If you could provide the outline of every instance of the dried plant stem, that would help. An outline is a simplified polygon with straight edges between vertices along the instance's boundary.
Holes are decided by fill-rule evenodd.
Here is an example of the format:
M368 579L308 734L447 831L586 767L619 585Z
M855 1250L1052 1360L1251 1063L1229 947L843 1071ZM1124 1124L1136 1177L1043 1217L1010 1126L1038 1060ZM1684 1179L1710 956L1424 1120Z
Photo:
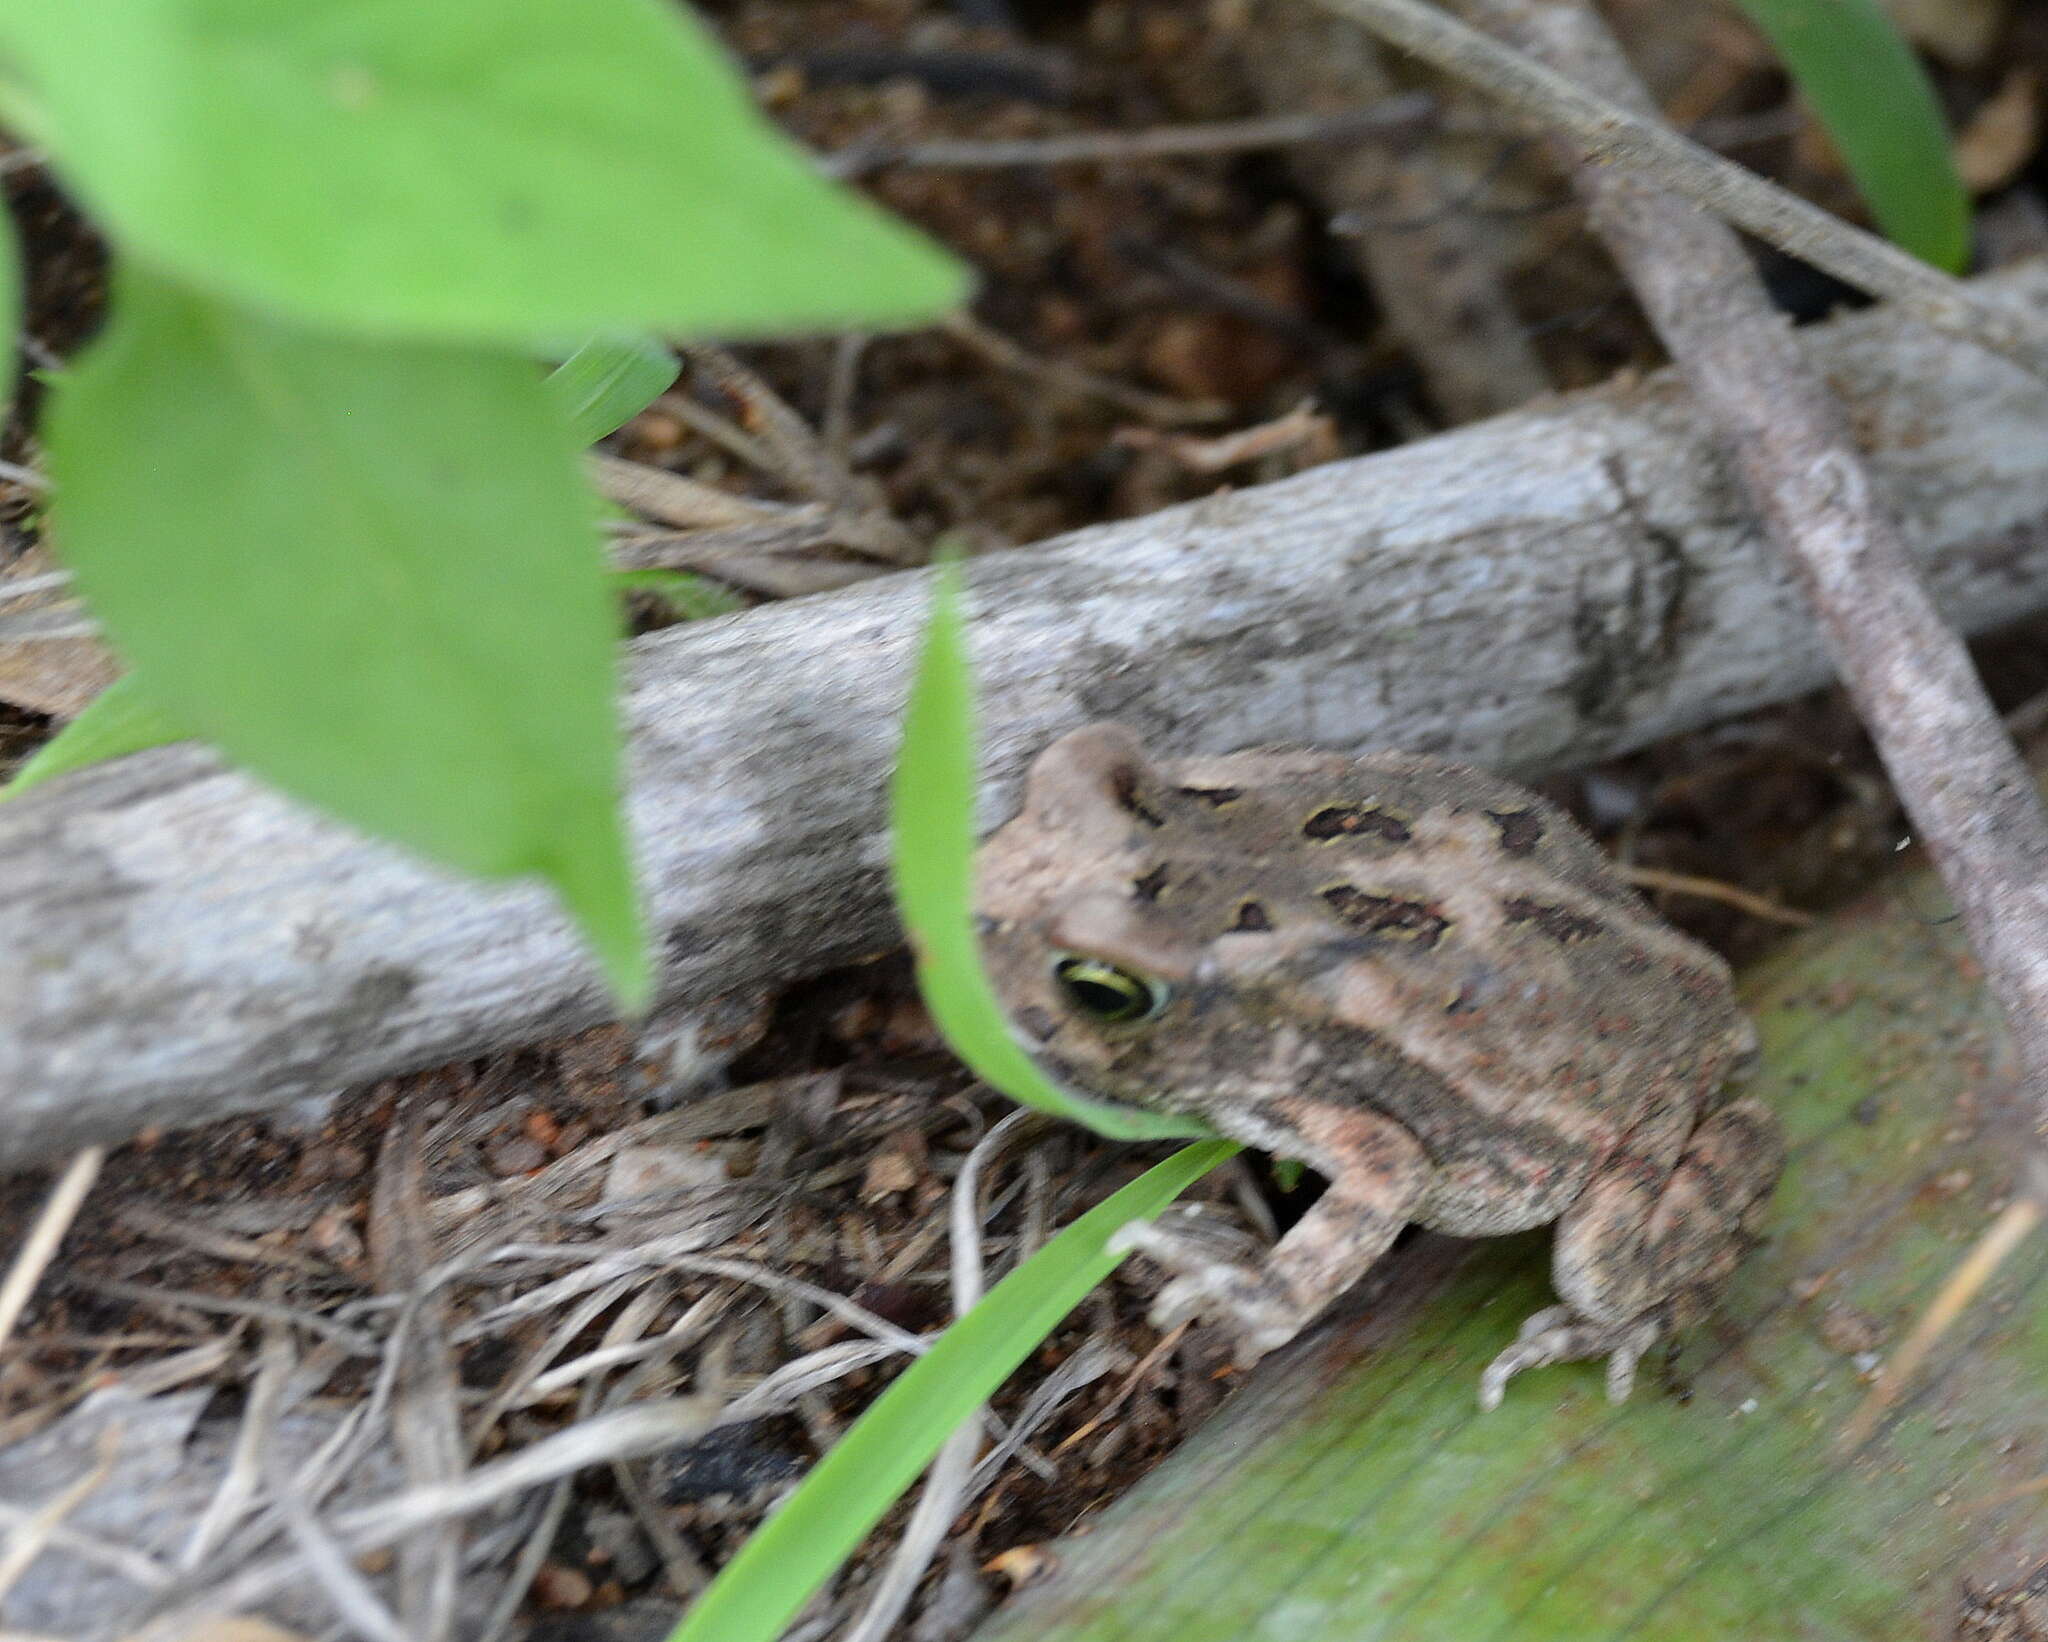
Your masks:
M1348 109L1317 113L1294 113L1126 131L1084 132L1014 140L938 140L898 146L859 142L823 157L820 168L843 179L889 168L991 169L1083 163L1114 163L1153 158L1240 153L1260 149L1351 140L1376 135L1406 139L1438 119L1437 101L1424 93L1404 93Z
M1759 919L1792 927L1808 927L1814 922L1811 915L1779 904L1764 896L1720 880L1656 868L1625 864L1620 867L1622 875L1639 888L1723 902Z
M2013 1037L2024 1092L2036 1117L2048 1113L2048 826L2032 779L1984 691L1961 639L1941 618L1891 516L1880 505L1842 407L1783 318L1773 310L1732 232L1685 200L1610 167L1580 164L1573 176L1594 228L1622 267L1673 357L1726 441L1749 491L1806 592L1832 660L1889 771L1901 801L1949 889ZM1647 111L1650 101L1611 36L1582 0L1466 0L1466 9L1551 66L1566 65L1608 100ZM2037 1153L2021 1176L2022 1205L2031 1205L2009 1242L2038 1220L2048 1170ZM1922 1351L1946 1322L1930 1312ZM1905 1374L1895 1370L1884 1382L1895 1391Z
M2048 379L2048 337L2020 316L1983 303L1959 283L1874 235L1862 232L1671 130L1640 104L1635 108L1497 41L1420 0L1318 0L1445 73L1475 85L1569 144L1581 159L1651 182L1868 293L1900 303L1931 325L2008 356L2037 376Z
M1843 1430L1841 1446L1849 1451L1859 1447L1873 1433L1880 1418L1911 1378L1942 1335L1950 1328L2006 1259L2041 1224L2045 1207L2039 1197L2026 1197L2009 1204L1947 1278L1942 1288L1888 1363L1884 1365L1871 1390Z
M75 1218L105 1159L105 1148L90 1145L77 1152L53 1188L0 1286L0 1347L4 1345L61 1240Z

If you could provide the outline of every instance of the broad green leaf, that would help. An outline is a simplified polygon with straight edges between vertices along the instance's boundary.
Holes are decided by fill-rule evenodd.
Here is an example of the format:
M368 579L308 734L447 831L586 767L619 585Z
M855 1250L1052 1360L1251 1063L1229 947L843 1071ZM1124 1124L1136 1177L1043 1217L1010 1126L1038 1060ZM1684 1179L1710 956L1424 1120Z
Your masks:
M915 954L917 978L927 1006L951 1046L978 1076L1013 1099L1118 1139L1201 1138L1214 1132L1192 1121L1080 1097L1049 1082L1014 1040L980 963L972 925L975 765L972 688L959 609L959 570L950 560L934 568L932 611L906 709L902 746L892 784L892 856L897 903Z
M1184 1148L1082 1216L996 1285L980 1303L955 1323L873 1403L691 1607L668 1642L771 1642L933 1458L946 1439L1122 1259L1105 1248L1109 1235L1130 1221L1151 1216L1238 1149L1228 1142L1208 1141Z
M616 806L620 747L613 697L616 619L576 446L542 377L523 355L445 346L372 344L304 331L131 271L117 289L112 322L56 394L48 433L54 539L107 632L161 712L283 790L452 867L487 875L537 874L551 881L583 925L623 1000L644 999L649 973Z
M0 800L16 797L55 776L134 752L191 738L189 733L164 716L145 695L131 673L118 678L32 755L0 789Z
M569 417L577 438L587 445L603 438L640 413L674 382L678 368L673 352L655 338L643 337L622 339L600 338L584 343L546 378Z
M1725 1642L1897 1642L2026 1636L2027 1627L1962 1616L1970 1595L2026 1583L2048 1545L2048 1238L2038 1233L2001 1267L1863 1449L1842 1440L1884 1360L2006 1198L2035 1121L2013 1085L1995 1011L1932 873L1902 875L1745 974L1741 989L1762 1036L1761 1066L1743 1089L1781 1114L1791 1156L1761 1233L1715 1314L1645 1361L1630 1401L1608 1405L1598 1364L1549 1366L1516 1377L1497 1411L1477 1409L1480 1370L1551 1293L1547 1234L1466 1244L1416 1238L1368 1312L1356 1307L1260 1370L1221 1414L1126 1499L1050 1550L1059 1574L1006 1607L973 1642Z
M1837 146L1879 226L1898 244L1938 268L1961 273L1970 256L1970 206L1955 167L1941 108L1920 64L1877 0L1736 0L1743 10L1770 40Z
M331 327L381 334L533 344L587 333L642 329L722 336L928 320L964 298L963 268L853 193L830 184L754 109L741 78L704 25L672 0L433 0L0 0L10 76L0 95L8 120L49 150L54 166L121 248L194 286Z

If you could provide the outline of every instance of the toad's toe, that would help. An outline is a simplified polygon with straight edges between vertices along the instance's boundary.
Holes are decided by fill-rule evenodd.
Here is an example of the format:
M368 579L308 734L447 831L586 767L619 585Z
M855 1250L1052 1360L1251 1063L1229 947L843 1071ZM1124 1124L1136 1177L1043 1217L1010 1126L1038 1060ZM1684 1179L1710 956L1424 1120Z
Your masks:
M1205 1224L1182 1216L1177 1225L1138 1221L1121 1228L1110 1240L1111 1251L1136 1251L1176 1274L1161 1290L1147 1314L1154 1326L1168 1330L1196 1316L1212 1320L1230 1330L1237 1340L1236 1361L1246 1366L1291 1339L1308 1319L1303 1309L1274 1274L1221 1253L1224 1247L1249 1243L1247 1238L1220 1236L1213 1220Z
M1609 1402L1620 1403L1630 1394L1638 1361L1663 1333L1662 1317L1649 1312L1621 1324L1602 1323L1582 1318L1567 1305L1557 1305L1542 1309L1525 1320L1515 1342L1497 1355L1482 1375L1479 1393L1481 1409L1491 1411L1500 1405L1510 1378L1527 1369L1561 1362L1607 1358L1606 1387Z

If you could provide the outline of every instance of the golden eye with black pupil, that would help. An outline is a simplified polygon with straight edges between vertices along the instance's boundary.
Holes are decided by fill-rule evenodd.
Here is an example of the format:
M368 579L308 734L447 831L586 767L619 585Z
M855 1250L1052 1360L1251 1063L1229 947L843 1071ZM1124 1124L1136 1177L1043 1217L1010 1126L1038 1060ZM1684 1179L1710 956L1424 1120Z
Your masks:
M1102 960L1081 956L1059 958L1053 969L1054 979L1065 1001L1077 1012L1102 1025L1123 1025L1143 1020L1158 1014L1170 999L1170 988L1163 982Z

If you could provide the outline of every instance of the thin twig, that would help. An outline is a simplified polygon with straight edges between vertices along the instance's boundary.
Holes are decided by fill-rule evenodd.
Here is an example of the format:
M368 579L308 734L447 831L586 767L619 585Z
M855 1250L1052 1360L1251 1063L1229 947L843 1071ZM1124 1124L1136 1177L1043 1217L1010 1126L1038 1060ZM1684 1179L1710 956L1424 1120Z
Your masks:
M1881 1367L1865 1399L1842 1430L1841 1446L1851 1452L1867 1440L1888 1408L1912 1378L1941 1336L1950 1328L2010 1254L2042 1223L2045 1204L2038 1198L2020 1198L2009 1204L1944 1282L1940 1291L1889 1361Z
M823 168L834 177L854 177L889 168L993 169L1083 163L1115 163L1165 157L1235 153L1314 143L1346 141L1377 135L1406 139L1434 124L1439 111L1437 101L1426 93L1410 92L1359 108L1320 114L1289 114L1116 132L1081 132L1027 140L939 140L899 146L858 142L824 157Z
M1220 401L1184 401L1146 392L1058 360L1042 359L965 313L955 313L942 322L942 330L992 363L1071 398L1100 400L1161 426L1210 425L1227 417L1229 408Z
M15 1528L4 1551L0 1553L0 1605L30 1566L51 1543L63 1521L108 1479L119 1456L122 1431L120 1424L109 1424L100 1431L95 1462L92 1466Z
M105 1148L91 1145L77 1152L51 1191L0 1286L0 1347L4 1347L51 1259L78 1212L104 1161Z
M750 413L754 432L778 473L802 492L828 503L840 516L848 540L877 556L898 564L922 563L926 552L916 536L889 513L878 486L862 479L836 457L825 440L755 372L725 350L701 343L684 347L689 363Z
M585 458L586 470L598 491L607 499L657 522L681 529L744 526L783 523L806 510L783 503L764 502L736 495L667 470L594 452Z
M1961 336L2012 359L2037 376L2048 380L2048 338L2022 316L1994 307L1954 280L1876 236L1861 231L1671 130L1648 113L1633 111L1418 0L1318 0L1434 67L1483 90L1572 145L1582 159L1654 183L1872 295L1896 301L1939 330Z
M426 1207L424 1124L418 1099L407 1099L386 1133L373 1178L366 1241L377 1289L406 1296L411 1327L392 1340L391 1355L396 1365L392 1417L394 1446L410 1481L425 1488L459 1482L467 1456L458 1404L458 1372L444 1294L426 1283L437 1253ZM417 1642L439 1642L454 1632L462 1540L459 1524L436 1524L399 1547L397 1631ZM294 1523L287 1514L287 1526L309 1551L321 1545L317 1523Z
M335 1514L326 1525L335 1540L351 1557L390 1547L434 1524L478 1513L502 1501L594 1465L651 1454L704 1434L712 1415L702 1399L686 1398L640 1403L575 1424L435 1487L415 1489ZM139 1635L153 1642L171 1642L200 1616L252 1606L293 1585L303 1574L299 1556L290 1554L246 1568L190 1602L155 1618Z
M1782 905L1754 892L1720 880L1645 866L1623 865L1619 870L1627 880L1638 887L1723 902L1759 919L1797 928L1809 927L1814 921L1810 914Z
M376 1358L383 1356L385 1347L379 1340L338 1323L321 1314L280 1304L184 1289L163 1288L120 1280L79 1277L73 1281L84 1290L112 1298L128 1300L153 1307L181 1309L238 1317L281 1320L331 1340L357 1357Z

